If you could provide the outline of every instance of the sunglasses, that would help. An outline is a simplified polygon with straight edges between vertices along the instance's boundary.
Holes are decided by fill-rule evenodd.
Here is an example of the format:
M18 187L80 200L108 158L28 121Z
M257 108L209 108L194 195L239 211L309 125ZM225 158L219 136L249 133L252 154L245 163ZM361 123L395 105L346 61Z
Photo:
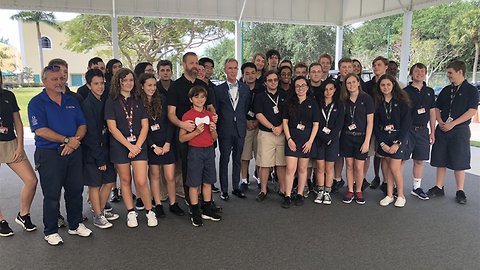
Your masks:
M44 72L47 71L58 71L60 70L60 66L54 65L50 65L52 66L47 66L44 68Z
M268 79L266 80L268 83L277 82L280 80L277 78L273 78L275 79Z

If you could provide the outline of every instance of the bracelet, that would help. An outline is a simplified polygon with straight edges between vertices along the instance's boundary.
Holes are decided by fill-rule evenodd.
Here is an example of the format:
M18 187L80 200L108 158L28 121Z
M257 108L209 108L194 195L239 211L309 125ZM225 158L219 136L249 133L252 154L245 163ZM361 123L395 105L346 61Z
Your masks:
M293 138L291 137L290 136L287 140L287 142Z
M381 147L384 147L385 145L384 141L383 143L382 141L380 144Z

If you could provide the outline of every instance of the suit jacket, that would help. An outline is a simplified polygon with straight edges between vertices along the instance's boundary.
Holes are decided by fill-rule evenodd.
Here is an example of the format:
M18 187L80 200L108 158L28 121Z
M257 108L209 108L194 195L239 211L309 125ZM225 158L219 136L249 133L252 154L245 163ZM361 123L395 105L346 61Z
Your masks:
M216 112L218 115L217 131L219 137L230 136L236 132L236 135L242 138L246 136L246 124L247 120L246 117L249 105L249 91L247 85L237 80L238 84L239 98L235 111L230 99L229 88L227 82L222 83L214 88L216 100Z

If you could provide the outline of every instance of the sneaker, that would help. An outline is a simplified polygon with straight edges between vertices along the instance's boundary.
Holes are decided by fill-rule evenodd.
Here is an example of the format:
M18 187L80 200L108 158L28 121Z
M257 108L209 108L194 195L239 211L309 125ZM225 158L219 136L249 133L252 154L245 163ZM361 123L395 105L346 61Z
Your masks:
M22 216L20 214L20 212L19 212L16 217L15 222L21 226L22 226L25 231L30 232L36 230L37 227L31 221L30 214L29 214Z
M267 194L263 192L261 192L257 195L256 200L256 201L261 202L265 200L267 196Z
M110 202L115 203L117 203L121 201L121 198L120 193L118 188L116 188L112 189L112 190Z
M380 205L385 207L386 206L387 206L393 202L394 201L394 197L385 196L380 202Z
M192 208L191 211L192 212L191 217L191 221L193 226L196 227L203 226L203 222L202 218L200 214L200 210L198 209L198 205L193 206L195 207L190 207Z
M144 204L141 198L137 198L136 200L136 204L135 206L136 210L141 211L145 209Z
M362 183L362 187L361 188L362 192L370 186L370 183L364 178Z
M394 207L398 207L401 208L405 206L406 202L406 201L405 197L398 197L396 200L394 205L396 206Z
M165 213L163 209L163 205L159 205L161 204L157 205L156 205L154 209L156 217L159 218L165 218Z
M304 204L304 196L301 194L297 194L295 198L295 206L303 206Z
M430 197L437 197L444 196L445 194L443 185L441 189L437 186L435 184L435 186L431 188L427 191L427 195Z
M66 227L66 223L64 218L60 213L58 217L57 226L58 228L62 228Z
M422 200L427 200L429 199L428 195L424 192L422 188L419 188L415 189L411 191L411 195L413 195L417 197Z
M365 200L363 196L363 192L355 192L355 201L357 204L364 205L366 201Z
M341 188L345 185L345 181L341 178L341 180L339 181L334 180L333 182L332 189L332 193L338 193Z
M108 221L105 216L101 215L97 216L94 216L93 219L93 225L99 228L104 229L110 228L114 225Z
M214 185L212 184L211 192L214 193L219 193L220 192L219 188L218 188Z
M215 221L219 221L221 220L221 216L217 214L213 208L211 203L205 203L204 210L202 211L201 218L207 220Z
M373 180L371 181L370 186L371 189L375 189L379 187L380 183L380 178L379 176L375 176Z
M328 205L330 205L332 202L332 200L329 192L324 192L323 195L323 204Z
M147 219L147 226L150 227L154 227L158 225L158 220L157 220L155 212L151 210L150 209L146 215Z
M225 201L229 200L229 194L226 192L222 192L220 196L221 199Z
M315 186L314 188L313 186L312 192L318 195L318 194L320 191L320 187L319 186Z
M314 203L321 204L323 203L323 198L324 192L323 190L318 192L317 191L317 196L315 200L314 199Z
M217 206L214 200L211 201L212 209L217 213L221 213L223 212L223 208L221 206ZM202 209L203 211L203 208Z
M0 236L6 237L14 235L13 231L9 226L7 221L5 220L1 220L0 223Z
M183 210L179 207L178 203L174 203L174 204L169 206L169 211L176 215L177 216L184 216L185 214Z
M290 196L285 196L282 201L281 206L281 207L286 209L289 208L290 208L291 204L291 200Z
M458 190L456 193L456 199L457 203L461 204L465 204L467 203L467 199L465 194L463 190Z
M68 232L68 234L73 235L77 235L83 237L87 237L91 235L92 233L92 231L86 227L83 223L79 223L77 229L73 230L69 229Z
M104 215L103 216L109 221L117 220L119 217L119 215L115 213L104 211Z
M127 215L127 225L129 228L133 228L138 226L138 223L137 218L138 214L134 211L129 211Z
M104 209L104 211L105 211L109 212L113 210L113 208L109 202L106 202Z
M354 197L354 193L349 191L349 192L346 193L342 201L343 201L343 202L348 204L352 202Z
M54 246L58 245L63 244L63 240L59 234L58 233L55 233L48 235L44 237L45 241L47 241L50 245Z
M310 191L310 190L308 186L306 186L304 187L303 196L304 198L308 198Z
M248 189L248 183L241 183L240 186L240 191L242 192L246 192Z

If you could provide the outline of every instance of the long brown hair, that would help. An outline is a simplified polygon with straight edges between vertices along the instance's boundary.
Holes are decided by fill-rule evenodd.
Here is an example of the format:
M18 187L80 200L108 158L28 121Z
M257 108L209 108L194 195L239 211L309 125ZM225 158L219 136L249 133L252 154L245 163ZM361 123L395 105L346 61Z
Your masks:
M401 88L396 80L396 78L388 74L383 74L379 79L375 86L378 90L374 91L374 97L375 105L376 109L380 104L382 104L385 99L383 94L380 90L380 82L385 79L390 80L393 86L392 93L392 99L394 99L404 103L410 106L410 99L408 93Z
M120 96L121 90L121 80L125 79L125 78L128 74L132 74L132 75L134 79L134 84L133 88L130 93L131 98L136 99L138 94L137 92L138 86L138 84L134 72L127 68L121 68L113 77L111 83L110 93L109 93L113 100L117 100Z
M296 91L292 90L287 92L286 104L289 115L290 116L296 116L298 113L299 107L300 107L298 95L297 96ZM301 76L299 76L294 79L293 84L294 86L296 82L300 80L304 80L308 87L307 92L308 93L309 89L309 85L308 81L305 77ZM307 97L308 99L308 95L307 94ZM295 89L295 87L292 88Z
M354 73L350 73L346 75L343 81L343 82L340 93L340 99L342 102L346 102L349 98L350 97L350 93L348 92L346 84L347 84L347 80L351 77L353 77L358 81L359 85L359 95L360 95L365 92L363 92L359 76Z
M154 75L155 74L142 73L144 74L141 74L138 80L138 92L141 99L146 109L146 112L149 118L158 118L161 116L162 110L162 103L160 93L158 89L157 88L153 95L150 102L149 101L147 95L143 89L143 86L148 79L156 79Z

